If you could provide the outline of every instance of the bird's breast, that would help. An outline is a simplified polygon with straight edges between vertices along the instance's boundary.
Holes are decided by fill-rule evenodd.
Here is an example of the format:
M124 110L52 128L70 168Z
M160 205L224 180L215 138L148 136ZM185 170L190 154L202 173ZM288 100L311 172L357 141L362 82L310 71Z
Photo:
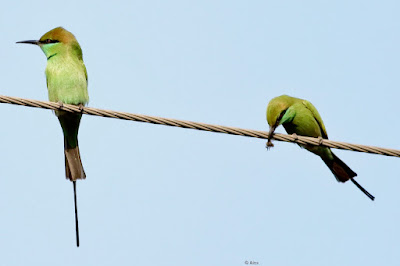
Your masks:
M57 58L57 56L48 61L46 69L46 75L49 98L50 101L77 105L82 104L86 104L88 100L87 83L86 74L83 63L77 62L74 60L70 60L63 58Z

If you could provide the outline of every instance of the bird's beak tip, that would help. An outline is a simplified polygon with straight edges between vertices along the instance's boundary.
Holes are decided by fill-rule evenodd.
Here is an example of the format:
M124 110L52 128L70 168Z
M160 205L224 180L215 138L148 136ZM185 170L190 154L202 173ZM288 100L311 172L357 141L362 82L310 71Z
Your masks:
M15 43L21 43L32 44L37 45L40 43L36 40L28 40L24 41L19 41Z

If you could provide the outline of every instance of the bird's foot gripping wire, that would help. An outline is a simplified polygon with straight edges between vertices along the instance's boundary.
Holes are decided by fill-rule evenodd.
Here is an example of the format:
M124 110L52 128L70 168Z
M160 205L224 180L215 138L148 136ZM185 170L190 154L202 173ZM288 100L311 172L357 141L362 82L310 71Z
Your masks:
M82 113L83 111L84 106L81 102L78 106L80 112Z
M59 106L58 107L61 111L64 106L63 102L59 101L57 102Z
M293 136L293 141L296 142L297 142L298 138L298 135L295 133L291 134L292 138Z

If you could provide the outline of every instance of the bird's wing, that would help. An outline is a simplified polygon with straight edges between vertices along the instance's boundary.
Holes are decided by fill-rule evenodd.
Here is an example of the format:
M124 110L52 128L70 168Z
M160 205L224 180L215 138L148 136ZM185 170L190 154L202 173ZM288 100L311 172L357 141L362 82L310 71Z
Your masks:
M328 135L327 134L326 129L322 120L322 119L317 110L309 101L305 100L302 101L303 105L309 110L310 110L318 124L321 130L322 136L323 138L328 139Z

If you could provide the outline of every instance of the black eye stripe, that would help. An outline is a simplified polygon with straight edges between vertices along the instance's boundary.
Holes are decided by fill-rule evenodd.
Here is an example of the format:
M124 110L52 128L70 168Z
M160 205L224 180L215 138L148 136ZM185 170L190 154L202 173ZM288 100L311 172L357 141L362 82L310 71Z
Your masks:
M39 41L41 44L45 44L56 43L60 42L58 40L46 39L44 40Z
M278 126L280 123L280 121L286 112L287 108L286 110L283 110L280 114L277 120L276 121L275 126Z
M285 110L281 112L278 120L281 120L284 115L286 112L286 110Z

